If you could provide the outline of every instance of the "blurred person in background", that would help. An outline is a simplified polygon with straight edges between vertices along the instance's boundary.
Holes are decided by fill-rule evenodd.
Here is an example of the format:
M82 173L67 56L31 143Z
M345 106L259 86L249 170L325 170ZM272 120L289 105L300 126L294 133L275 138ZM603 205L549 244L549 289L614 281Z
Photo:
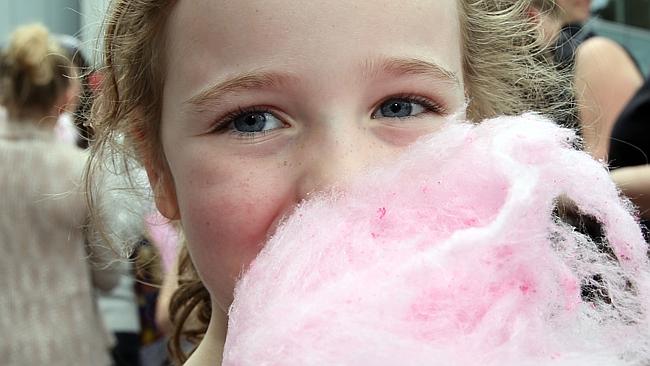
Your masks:
M613 179L621 190L639 209L642 224L647 228L650 223L650 168L647 164L650 153L650 79L643 85L642 72L630 52L614 41L598 35L584 26L590 16L591 0L532 0L531 15L539 19L542 32L553 58L559 69L572 73L574 77L574 90L578 113L574 120L561 121L565 126L577 128L584 140L584 147L592 156L610 165ZM594 238L601 237L600 226L586 219L586 232Z
M7 114L6 110L2 104L0 102L0 131L3 131L6 125ZM0 83L0 99L2 98L3 88L3 86L1 82ZM3 50L2 46L1 48L0 46L0 54L2 54Z
M637 92L620 115L613 129L609 154L612 171L612 177L619 187L639 208L641 217L646 228L650 226L650 167L648 159L650 155L650 77L648 77L643 85Z
M69 79L69 91L72 98L67 108L58 115L57 122L55 126L55 134L59 140L74 145L78 145L81 138L81 132L75 124L75 117L77 108L81 103L84 66L79 64L80 55L74 46L70 45L74 37L65 35L52 35L53 40L55 41L62 51L64 56L70 60L72 65L73 70L67 73L71 76Z
M88 122L90 112L94 98L93 84L98 82L98 75L90 65L86 58L81 51L81 41L75 37L68 35L57 35L56 39L64 51L66 56L71 60L76 69L78 77L73 80L73 87L77 88L78 94L78 98L75 108L69 111L65 111L59 118L58 125L62 126L63 137L76 144L83 149L87 148L92 137L92 130ZM74 132L74 136L71 136L70 132Z
M134 266L130 261L121 261L117 266L120 273L119 282L110 292L103 291L98 293L97 300L100 314L107 328L115 338L115 343L111 349L111 356L113 360L113 366L140 366L140 345L141 347L140 334L141 330L138 303L135 292L136 282L135 278L133 274Z
M76 75L76 77L70 77L70 85L71 95L75 95L75 99L71 101L68 108L61 113L58 118L55 127L55 133L58 140L79 146L83 149L87 148L92 135L92 131L88 122L88 118L94 97L93 83L98 82L98 75L90 65L81 51L81 41L75 37L65 34L50 35L58 44L67 58L71 60L74 67L74 72L69 72L69 76ZM6 110L0 105L0 130L6 122ZM0 88L0 94L3 92Z
M1 131L5 128L6 124L6 111L2 105L0 105L0 131ZM1 89L0 91L0 96L1 94Z
M58 118L66 109L75 104L77 89L70 83L76 69L44 27L38 24L20 27L12 34L10 42L0 56L0 82L2 93L0 102L6 110L6 126L0 132L0 196L2 200L0 219L0 305L0 364L6 366L43 365L53 366L110 365L109 351L111 338L99 317L93 295L93 287L107 291L116 285L118 278L113 266L109 266L113 253L110 249L86 244L84 228L88 215L86 201L79 185L87 156L81 149L56 140L54 129Z
M99 312L107 328L113 335L115 342L111 350L113 362L112 366L140 366L141 330L141 324L138 300L136 294L136 279L134 274L135 266L131 261L123 261L116 265L120 275L118 284L111 291L98 291L97 298ZM83 149L88 147L93 133L88 123L88 119L94 98L91 82L95 76L94 72L81 51L81 40L69 35L56 35L55 38L67 57L72 61L77 77L70 79L70 87L77 94L74 107L64 111L58 117L56 128L57 135L61 141L75 145Z
M635 61L625 49L614 41L597 35L583 26L590 16L591 0L532 0L531 4L530 15L538 20L545 40L549 45L549 50L558 67L571 73L574 79L575 102L577 106L578 114L573 121L559 121L569 127L577 128L584 140L584 147L594 158L607 162L611 134L615 122L620 113L643 82L643 76Z

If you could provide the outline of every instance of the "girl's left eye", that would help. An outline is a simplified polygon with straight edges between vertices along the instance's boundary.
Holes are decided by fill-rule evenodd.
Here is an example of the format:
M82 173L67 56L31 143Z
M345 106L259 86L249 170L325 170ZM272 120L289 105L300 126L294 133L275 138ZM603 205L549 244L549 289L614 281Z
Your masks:
M441 113L442 108L434 103L423 98L403 97L393 97L381 103L373 113L371 118L404 118L416 116L420 114L428 112Z

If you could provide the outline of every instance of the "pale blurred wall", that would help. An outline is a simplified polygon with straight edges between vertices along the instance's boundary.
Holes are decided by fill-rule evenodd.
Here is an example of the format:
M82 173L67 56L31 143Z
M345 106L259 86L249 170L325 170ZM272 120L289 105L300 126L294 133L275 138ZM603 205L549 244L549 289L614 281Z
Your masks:
M0 0L0 46L4 44L12 30L19 25L37 21L43 23L55 33L75 35L83 41L82 50L88 59L96 65L100 65L102 61L97 58L97 50L101 50L101 42L97 39L101 31L101 26L109 0ZM610 37L625 45L635 55L645 73L650 73L650 28L638 27L641 23L650 25L650 0L591 0L599 7L608 7L609 21L603 20L597 20L593 22L593 26L598 33ZM635 25L631 27L610 21L614 20L621 22L630 22Z
M83 52L87 56L89 61L97 66L101 65L101 62L98 51L101 50L102 44L99 37L101 33L106 10L110 0L78 0L80 4L80 32L79 36L83 41Z
M66 34L74 35L80 30L80 18L78 12L79 10L80 0L0 0L0 44L5 44L10 34L17 26L28 23L39 22L47 26L52 32Z
M0 47L6 43L11 32L18 26L28 23L39 22L44 24L54 33L73 35L82 40L82 50L85 56L92 62L96 61L96 50L100 48L98 38L106 8L110 0L0 0Z

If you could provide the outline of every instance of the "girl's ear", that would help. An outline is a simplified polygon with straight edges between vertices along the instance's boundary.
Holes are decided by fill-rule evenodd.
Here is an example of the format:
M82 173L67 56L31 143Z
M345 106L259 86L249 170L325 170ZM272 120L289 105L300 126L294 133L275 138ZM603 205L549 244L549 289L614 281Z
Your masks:
M165 217L171 220L176 220L180 219L180 215L174 182L163 152L153 152L150 144L146 143L147 138L147 133L140 127L134 127L131 132L134 141L137 147L137 153L147 174L154 198L156 206L161 214ZM162 145L158 148L162 149Z
M526 10L526 14L529 19L530 20L537 24L541 22L540 16L541 16L540 10L533 6L528 6Z
M175 185L166 163L157 163L148 158L143 161L153 193L156 206L161 214L165 217L171 220L176 220L180 219L180 215L177 198L175 190Z

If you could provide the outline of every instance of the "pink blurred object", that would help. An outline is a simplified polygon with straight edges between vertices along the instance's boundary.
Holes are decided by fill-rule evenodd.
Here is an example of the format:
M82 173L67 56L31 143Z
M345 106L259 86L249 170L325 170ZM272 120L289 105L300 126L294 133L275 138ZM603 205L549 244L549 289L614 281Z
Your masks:
M413 145L396 164L370 172L345 188L339 188L304 202L281 226L237 285L231 312L224 354L224 365L639 365L650 361L649 286L647 247L628 203L621 199L605 168L584 153L571 149L574 133L531 113L520 117L500 117L475 125L451 121L440 131ZM607 239L618 260L611 259L590 240L554 216L554 207L560 194L572 199L582 212L590 214L603 224ZM588 284L609 295L587 301L581 297L581 285Z
M80 137L79 130L78 132L77 128L74 123L73 116L69 113L65 112L60 115L54 128L55 134L58 140L71 145L75 145Z
M179 242L180 240L178 231L170 221L164 217L156 210L145 218L146 227L149 234L149 238L158 251L159 251L164 272L166 273L173 269L179 249Z

